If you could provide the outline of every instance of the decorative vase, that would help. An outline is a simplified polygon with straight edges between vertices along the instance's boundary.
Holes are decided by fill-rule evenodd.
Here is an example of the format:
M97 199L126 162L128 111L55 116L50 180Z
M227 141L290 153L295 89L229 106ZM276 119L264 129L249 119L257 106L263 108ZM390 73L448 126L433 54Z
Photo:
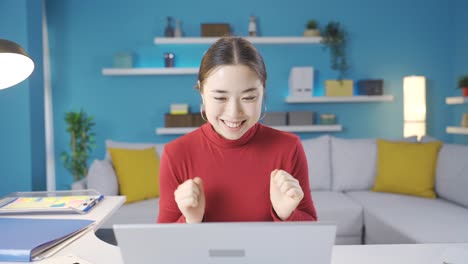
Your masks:
M462 94L464 97L468 97L468 87L463 87L462 90Z
M464 113L462 116L461 127L463 127L468 128L468 113Z
M172 26L172 17L167 17L167 24L165 30L165 34L164 32L165 37L174 37L174 28Z
M317 29L307 29L305 30L303 35L307 37L321 36L320 35L320 31Z
M180 24L180 20L178 19L176 19L175 22L175 24L174 37L182 37L182 32Z

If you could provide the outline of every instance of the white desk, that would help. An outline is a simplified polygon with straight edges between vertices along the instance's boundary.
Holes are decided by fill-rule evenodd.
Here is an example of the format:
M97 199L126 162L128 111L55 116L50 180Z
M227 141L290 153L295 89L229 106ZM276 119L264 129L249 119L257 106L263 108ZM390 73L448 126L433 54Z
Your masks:
M441 257L446 249L452 247L462 248L468 250L468 243L464 244L415 244L393 245L345 245L334 246L332 256L332 264L442 264ZM55 256L66 255L71 254L77 256L94 264L123 264L120 251L118 247L105 243L95 236L94 232L89 232L79 238L54 255ZM66 218L87 219L96 221L96 230L125 202L125 197L111 196L105 198L101 203L88 214L84 215L60 215L56 216L44 215L33 216L39 218ZM0 262L2 264L18 264L21 262ZM464 263L468 263L467 258ZM32 263L42 263L40 261ZM22 216L25 217L33 217L31 216Z
M94 264L118 263L122 263L121 258L120 251L118 247L105 243L95 236L94 232L88 232L77 239L53 256L73 254ZM96 230L120 208L125 201L125 197L121 196L107 196L99 203L87 214L82 215L76 214L46 215L29 215L1 216L5 217L40 218L45 219L82 219L95 221L94 231ZM11 264L28 263L26 262L0 262L0 263L5 264L7 263ZM29 262L32 263L42 263L39 261L37 262Z

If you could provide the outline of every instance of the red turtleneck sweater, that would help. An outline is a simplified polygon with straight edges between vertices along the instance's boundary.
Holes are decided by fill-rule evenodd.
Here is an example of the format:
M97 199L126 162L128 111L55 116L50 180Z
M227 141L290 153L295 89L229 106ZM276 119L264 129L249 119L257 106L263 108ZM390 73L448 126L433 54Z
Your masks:
M303 199L287 221L310 221L317 220L316 212L312 201L309 183L307 162L302 145L299 138L293 134L272 129L258 123L245 133L240 139L232 140L225 139L215 132L211 125L207 123L198 129L165 145L160 166L160 207L158 223L185 222L185 218L177 207L174 196L174 192L179 185L187 180L198 176L203 180L206 202L204 221L209 222L266 221L281 221L272 208L269 191L270 177L271 172L276 169L282 169L289 173L299 181L304 193Z

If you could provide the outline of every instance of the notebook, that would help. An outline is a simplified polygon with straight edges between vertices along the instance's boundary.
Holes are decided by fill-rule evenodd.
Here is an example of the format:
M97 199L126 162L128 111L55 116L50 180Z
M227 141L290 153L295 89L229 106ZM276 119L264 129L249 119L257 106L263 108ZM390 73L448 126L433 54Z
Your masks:
M0 261L13 261L17 262L21 261L26 262L37 260L49 255L62 245L69 243L83 234L93 226L94 221L90 220L70 219L43 219L21 218L0 218Z
M123 257L124 263L137 263L141 264L158 263L170 264L191 263L235 263L256 264L261 263L330 264L332 249L335 240L336 226L329 224L313 222L241 222L237 223L212 223L190 224L148 224L114 225L115 236Z
M43 192L18 192L10 194L0 199L0 214L20 214L43 213L75 213L84 214L88 212L98 203L103 199L103 195L93 190L86 190L82 191L65 191Z

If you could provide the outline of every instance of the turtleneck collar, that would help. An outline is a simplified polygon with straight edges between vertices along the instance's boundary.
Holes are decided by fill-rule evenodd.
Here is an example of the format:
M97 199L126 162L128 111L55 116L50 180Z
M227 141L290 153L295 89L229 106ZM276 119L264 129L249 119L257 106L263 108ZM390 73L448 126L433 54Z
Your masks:
M257 123L247 131L240 138L235 140L231 140L224 138L216 132L212 126L209 122L207 122L201 127L203 133L210 141L219 146L228 148L241 146L249 142L255 135L260 125Z

